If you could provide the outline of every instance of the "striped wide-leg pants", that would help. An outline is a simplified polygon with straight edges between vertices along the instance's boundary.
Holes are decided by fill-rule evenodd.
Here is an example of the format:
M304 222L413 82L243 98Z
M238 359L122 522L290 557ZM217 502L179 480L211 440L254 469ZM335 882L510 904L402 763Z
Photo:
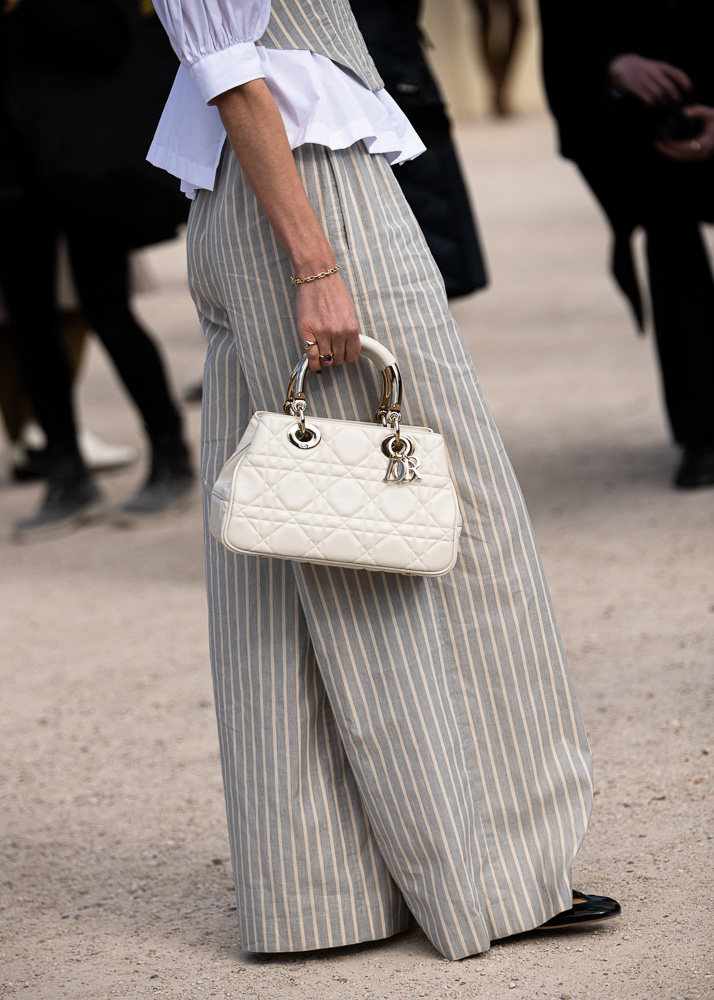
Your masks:
M487 949L491 940L529 929L572 905L570 868L587 826L591 803L590 755L524 501L481 393L468 352L447 307L441 278L387 163L358 145L338 152L310 144L295 150L295 161L354 298L361 331L387 344L400 363L405 389L404 423L430 426L445 436L464 516L459 561L450 575L429 579L235 556L206 536L211 649L220 746L242 947L264 952L316 949L382 938L404 929L413 915L442 955L455 959ZM290 371L303 351L296 328L290 266L229 149L225 151L214 192L200 192L190 214L188 251L191 288L208 341L204 386L202 473L206 498L254 410L281 410ZM373 414L381 380L368 361L361 360L308 379L308 413L363 420Z

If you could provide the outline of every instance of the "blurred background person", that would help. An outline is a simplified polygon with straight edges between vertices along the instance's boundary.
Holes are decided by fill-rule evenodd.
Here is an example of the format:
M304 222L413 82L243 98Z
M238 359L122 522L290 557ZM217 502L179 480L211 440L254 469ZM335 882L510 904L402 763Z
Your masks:
M494 115L505 116L511 113L508 97L508 87L522 32L523 18L521 0L470 0L478 12L477 45L491 88L491 107Z
M710 259L702 237L701 222L714 222L714 4L691 0L603 0L581 4L566 0L540 0L545 85L550 105L559 127L561 153L575 162L606 213L614 232L613 273L643 327L643 310L631 245L633 230L644 229L651 307L666 405L674 439L683 451L674 482L680 489L714 485L714 284Z
M422 0L351 0L351 6L370 53L389 93L400 106L426 146L426 153L394 168L395 176L422 230L444 280L447 296L453 298L464 296L484 287L488 281L474 216L451 136L451 125L436 83L424 56L420 20Z
M171 178L145 163L146 152L178 63L152 10L134 0L6 0L0 27L0 281L22 379L47 440L48 489L39 511L15 524L16 541L68 531L105 513L106 502L79 450L72 393L71 364L60 339L54 286L58 234L66 239L74 281L87 323L98 333L142 419L151 447L150 473L139 491L118 512L124 522L163 514L184 504L192 490L193 478L180 414L174 402L158 347L134 317L129 303L128 254L133 249L173 237L189 206Z

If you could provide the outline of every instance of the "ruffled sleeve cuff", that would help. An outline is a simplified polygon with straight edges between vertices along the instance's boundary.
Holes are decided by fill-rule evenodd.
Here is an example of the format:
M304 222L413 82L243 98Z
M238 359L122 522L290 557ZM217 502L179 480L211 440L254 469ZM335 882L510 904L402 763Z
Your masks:
M203 100L208 104L216 97L226 91L255 79L265 78L255 42L241 42L219 51L210 54L188 67L193 81Z

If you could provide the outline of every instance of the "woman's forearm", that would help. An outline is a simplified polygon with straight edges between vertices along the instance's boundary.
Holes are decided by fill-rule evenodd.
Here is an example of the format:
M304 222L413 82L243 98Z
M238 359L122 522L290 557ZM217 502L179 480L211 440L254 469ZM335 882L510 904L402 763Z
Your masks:
M231 144L245 176L279 241L289 256L295 276L304 277L333 267L336 262L330 245L312 209L296 167L279 110L263 80L255 80L220 95L215 101Z
M293 158L279 109L263 80L255 80L222 94L215 100L228 136L242 170L278 240L288 254L294 276L305 278L332 269L337 262L329 242L311 206ZM315 345L307 350L311 370L319 371L323 366L356 360L360 350L359 334L354 304L341 275L335 274L298 286L296 290L296 321L298 333L302 340Z

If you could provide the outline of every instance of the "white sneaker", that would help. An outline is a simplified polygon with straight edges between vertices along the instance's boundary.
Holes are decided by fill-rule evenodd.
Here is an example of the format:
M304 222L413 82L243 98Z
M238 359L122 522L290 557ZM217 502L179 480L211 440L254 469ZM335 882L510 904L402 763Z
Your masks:
M138 458L138 449L132 446L111 443L104 440L87 428L82 428L78 435L78 444L85 463L90 471L101 472L119 469L135 463ZM46 437L40 426L33 421L24 426L19 444L13 446L15 468L23 468L23 455L27 461L27 451L36 453L43 452L46 446Z
M138 460L139 454L138 449L133 446L111 443L104 440L87 428L82 428L79 433L78 438L79 448L86 465L91 471L107 471L122 468L132 464Z

